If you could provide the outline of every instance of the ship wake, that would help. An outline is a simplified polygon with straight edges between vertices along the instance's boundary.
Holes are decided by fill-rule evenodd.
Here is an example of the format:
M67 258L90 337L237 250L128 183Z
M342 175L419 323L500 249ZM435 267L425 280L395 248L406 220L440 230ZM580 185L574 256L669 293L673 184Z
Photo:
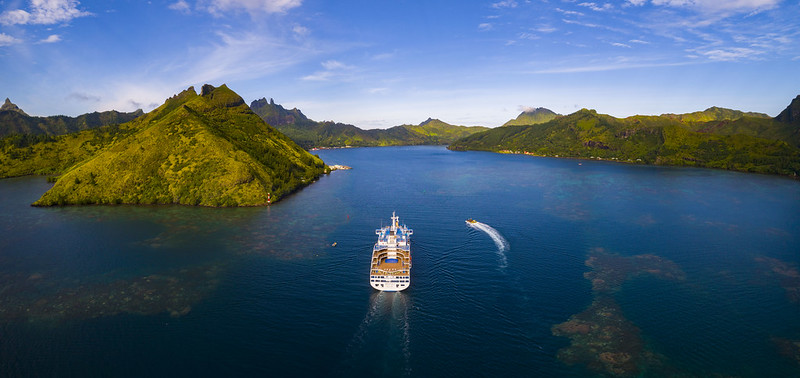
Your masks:
M372 294L368 311L352 338L347 348L339 372L346 376L371 375L392 375L411 376L410 330L408 316L409 300L402 292L386 292L380 291Z
M505 253L507 251L510 249L510 245L506 239L494 228L484 223L478 222L471 223L467 221L467 225L475 229L482 231L491 237L495 244L497 248L497 252L499 256L500 260L500 267L503 268L507 267L507 259Z

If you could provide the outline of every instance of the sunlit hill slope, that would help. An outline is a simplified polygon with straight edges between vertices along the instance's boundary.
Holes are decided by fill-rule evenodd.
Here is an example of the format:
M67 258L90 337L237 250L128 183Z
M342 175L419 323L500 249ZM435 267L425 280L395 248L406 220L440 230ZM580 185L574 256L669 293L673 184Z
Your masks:
M94 150L89 156L66 171L34 205L94 204L180 204L210 206L251 206L267 204L311 182L327 169L321 160L305 151L254 114L242 99L224 85L217 88L205 84L200 95L191 87L166 101L163 105L142 117L120 126L115 130L96 130L95 134L108 133L107 138L94 138L87 132L65 136L55 142L52 148L67 151L80 151L88 143ZM83 140L80 147L75 147L69 139ZM47 148L36 145L42 153ZM101 144L93 146L91 140Z
M449 148L455 150L481 150L549 156L612 160L626 162L650 164L707 167L743 171L797 176L800 172L800 120L791 116L800 106L800 95L781 115L773 119L757 113L746 113L719 108L683 115L637 116L617 118L586 109L536 125L506 126L471 135L452 143Z

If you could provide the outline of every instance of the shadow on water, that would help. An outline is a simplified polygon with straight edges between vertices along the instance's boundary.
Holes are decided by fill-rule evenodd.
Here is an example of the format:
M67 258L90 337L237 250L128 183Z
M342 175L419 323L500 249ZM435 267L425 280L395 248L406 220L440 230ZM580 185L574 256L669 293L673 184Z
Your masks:
M359 325L346 349L338 375L345 376L364 376L368 375L383 376L411 376L411 370L410 329L408 312L410 299L406 293L400 292L373 292L370 297L369 307L365 316Z

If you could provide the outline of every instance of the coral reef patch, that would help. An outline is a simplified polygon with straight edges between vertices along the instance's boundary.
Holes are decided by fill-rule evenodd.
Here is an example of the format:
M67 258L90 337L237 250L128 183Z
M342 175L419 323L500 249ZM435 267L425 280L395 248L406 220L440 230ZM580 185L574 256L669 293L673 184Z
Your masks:
M778 279L781 287L785 290L786 295L789 300L794 303L800 303L800 270L793 264L774 258L762 256L758 256L754 260L760 264L763 275L773 278Z
M86 319L129 313L148 315L167 313L174 318L186 315L191 311L192 305L199 302L210 294L216 287L219 281L218 276L221 268L217 265L206 265L163 274L154 274L105 282L87 283L69 287L48 280L39 273L35 273L28 276L3 277L6 283L0 290L0 322L19 321Z
M640 375L653 370L664 371L666 367L665 357L652 351L645 345L638 327L627 319L612 294L620 289L621 285L628 279L645 274L650 274L660 278L671 280L685 280L685 274L674 262L651 254L636 255L628 257L610 253L601 248L595 248L584 263L593 269L583 275L591 282L594 299L591 305L582 312L571 316L568 321L554 325L551 329L553 335L571 338L570 345L558 351L558 358L566 364L583 364L590 370L599 374L624 377Z

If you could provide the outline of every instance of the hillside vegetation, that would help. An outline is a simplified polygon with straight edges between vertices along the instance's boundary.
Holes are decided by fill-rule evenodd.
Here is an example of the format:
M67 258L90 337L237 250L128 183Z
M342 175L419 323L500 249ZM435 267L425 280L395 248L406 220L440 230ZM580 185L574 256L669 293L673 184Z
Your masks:
M52 187L34 205L99 204L179 204L210 206L251 206L268 204L313 181L328 169L320 159L308 153L255 115L238 95L223 85L217 88L206 84L200 95L190 88L167 100L163 105L144 116L125 124L61 136L22 147L6 143L2 157L4 165L20 166L14 174L47 173L63 173Z
M787 122L742 113L738 119L727 119L733 111L715 111L722 119L699 117L697 113L693 115L635 116L622 119L600 114L593 110L582 109L578 112L537 125L500 127L463 138L451 144L449 148L455 150L482 150L546 156L601 159L647 164L693 166L796 176L800 171L800 125L797 121ZM800 95L789 107L800 107Z
M502 126L521 125L533 125L547 122L560 116L560 115L546 108L538 107L540 108L529 109L524 111L517 116L517 118L508 121Z
M251 109L262 118L301 146L307 149L319 147L342 147L349 146L356 147L379 146L414 145L437 145L448 144L465 136L489 129L481 126L459 126L451 125L436 119L429 119L418 125L405 125L397 126L387 129L376 129L364 130L352 125L329 121L317 122L309 119L298 109L287 110L280 105L262 98L251 103Z
M84 114L77 117L61 116L54 116L44 117L30 116L7 98L0 108L0 137L12 135L34 135L38 134L47 135L59 135L116 124L128 122L144 114L143 110L139 110L129 113L113 111L96 112Z

